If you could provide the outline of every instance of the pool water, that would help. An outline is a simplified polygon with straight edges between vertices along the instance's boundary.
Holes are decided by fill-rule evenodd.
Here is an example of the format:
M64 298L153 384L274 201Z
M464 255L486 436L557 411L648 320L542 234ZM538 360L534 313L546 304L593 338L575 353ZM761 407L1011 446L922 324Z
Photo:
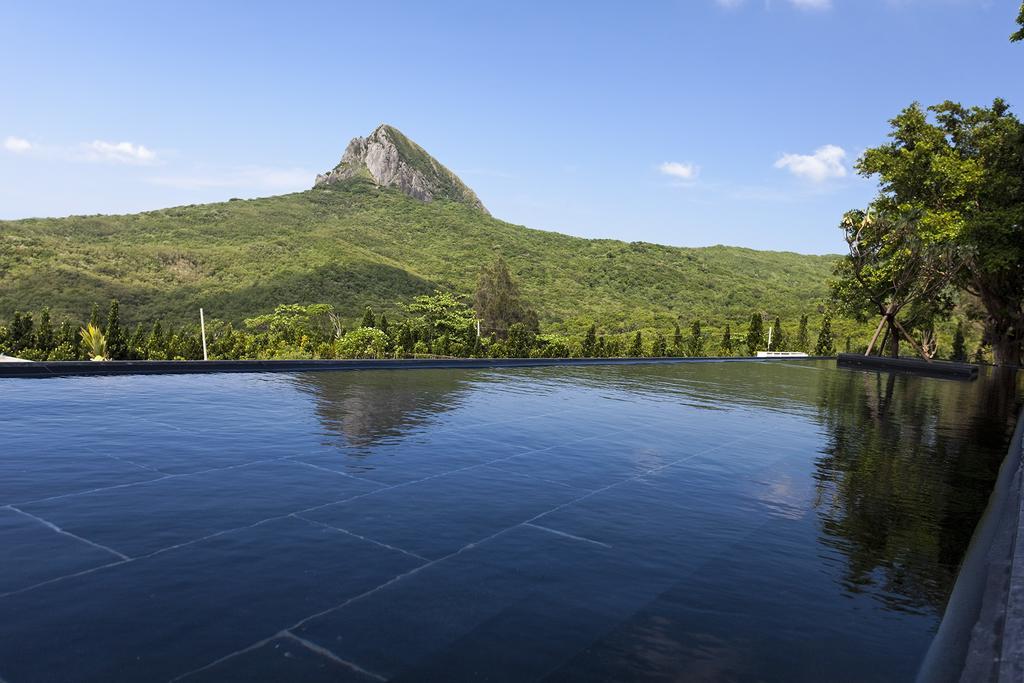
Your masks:
M529 681L733 680L818 681L911 681L937 627L959 565L1005 452L1018 402L1014 385L988 376L968 382L837 369L832 361L750 362L638 366L109 377L0 381L0 678L4 681Z

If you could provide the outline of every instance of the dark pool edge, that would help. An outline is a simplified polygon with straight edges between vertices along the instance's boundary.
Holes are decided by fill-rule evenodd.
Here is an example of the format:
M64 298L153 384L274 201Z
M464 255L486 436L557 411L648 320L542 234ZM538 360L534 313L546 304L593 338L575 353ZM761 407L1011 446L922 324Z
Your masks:
M985 511L971 539L939 628L927 653L917 678L918 683L932 683L989 681L995 683L1024 680L1024 531L1020 528L1024 519L1024 499L1022 495L1024 423L1024 408L1018 416L1016 428Z
M0 364L0 378L31 378L110 375L241 373L373 370L388 369L477 369L560 366L621 365L646 365L703 362L729 362L752 361L762 362L804 360L829 360L833 358L811 356L799 358L714 357L708 358L574 358L474 359L392 359L370 360L222 360L200 361L105 361L5 362Z
M881 356L867 356L862 354L840 353L837 358L838 366L882 370L880 371L911 372L938 377L945 377L961 379L974 379L978 377L980 367L972 364L938 360L927 361L917 358L896 358Z

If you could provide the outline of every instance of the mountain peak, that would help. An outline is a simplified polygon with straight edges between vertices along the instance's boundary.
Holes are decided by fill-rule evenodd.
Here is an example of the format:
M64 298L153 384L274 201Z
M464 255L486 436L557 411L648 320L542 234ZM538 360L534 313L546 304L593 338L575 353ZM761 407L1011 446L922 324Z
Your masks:
M321 187L362 175L367 176L378 186L397 188L409 196L427 202L440 198L457 201L487 213L486 209L474 192L453 173L395 127L383 123L366 137L354 137L347 147L338 165L328 172L317 176L314 187Z

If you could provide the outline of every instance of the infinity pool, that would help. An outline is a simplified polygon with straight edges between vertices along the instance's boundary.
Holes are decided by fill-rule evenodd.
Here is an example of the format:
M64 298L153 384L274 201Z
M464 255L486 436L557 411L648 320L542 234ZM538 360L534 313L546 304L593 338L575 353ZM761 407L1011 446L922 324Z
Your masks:
M526 681L735 680L824 681L911 680L937 627L958 567L1006 449L1017 399L988 378L965 382L840 370L826 361L452 371L428 370L249 375L111 377L0 381L0 678L4 681Z

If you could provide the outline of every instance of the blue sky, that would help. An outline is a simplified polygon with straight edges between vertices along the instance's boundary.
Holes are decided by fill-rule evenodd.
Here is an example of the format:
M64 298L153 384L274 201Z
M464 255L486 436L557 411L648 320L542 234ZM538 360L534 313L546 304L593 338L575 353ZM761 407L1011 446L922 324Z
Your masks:
M345 2L5 2L0 7L0 218L122 212L304 190L318 173L335 165L349 139L385 122L394 124L464 178L496 217L528 226L580 235L693 246L725 244L813 253L840 252L844 246L836 226L843 211L867 203L875 183L857 177L850 168L861 150L884 141L888 120L911 101L986 104L999 95L1024 113L1024 46L1007 42L1019 4L1014 0L678 0L674 2Z

